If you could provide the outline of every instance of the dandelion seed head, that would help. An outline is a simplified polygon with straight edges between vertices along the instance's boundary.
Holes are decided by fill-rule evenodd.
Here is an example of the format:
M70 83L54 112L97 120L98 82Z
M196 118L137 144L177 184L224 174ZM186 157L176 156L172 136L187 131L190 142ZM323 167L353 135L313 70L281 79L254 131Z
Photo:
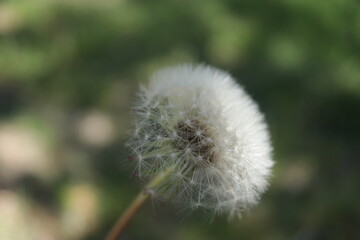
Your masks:
M273 162L271 156L272 150L266 125L257 105L234 79L225 72L211 67L183 65L163 69L155 73L150 79L148 86L142 86L136 106L135 123L134 132L128 144L137 157L135 162L140 176L149 179L171 167L175 167L171 177L152 189L159 196L173 200L191 209L202 208L216 214L226 214L230 216L237 216L250 207L256 204L261 195L267 188Z

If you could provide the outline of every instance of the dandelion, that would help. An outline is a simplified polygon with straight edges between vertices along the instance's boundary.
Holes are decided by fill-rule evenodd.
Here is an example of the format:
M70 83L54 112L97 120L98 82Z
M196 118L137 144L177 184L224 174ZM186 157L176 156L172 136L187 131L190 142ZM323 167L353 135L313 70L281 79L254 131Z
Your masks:
M144 200L150 193L164 199L168 199L188 209L196 209L200 208L215 214L225 214L231 217L237 216L257 203L261 194L266 190L273 163L271 156L272 150L266 125L257 105L242 88L234 80L231 76L220 70L202 65L198 66L182 65L163 69L155 73L151 78L147 87L142 86L139 95L134 111L136 116L133 134L128 144L134 155L133 159L136 175L141 179L152 179L146 189L145 194L140 195L140 199Z

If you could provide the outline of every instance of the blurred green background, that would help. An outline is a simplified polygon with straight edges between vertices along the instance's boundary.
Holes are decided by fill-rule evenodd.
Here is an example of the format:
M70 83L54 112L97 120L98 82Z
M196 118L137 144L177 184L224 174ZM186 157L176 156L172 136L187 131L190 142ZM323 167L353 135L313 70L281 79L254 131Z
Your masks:
M160 67L178 63L206 63L228 71L240 82L259 104L267 119L272 136L276 163L270 189L263 197L259 205L241 220L229 222L223 217L216 217L210 225L208 219L200 214L184 217L175 206L165 203L147 204L132 221L125 234L124 239L220 240L225 239L360 239L360 3L354 0L294 0L260 1L249 0L187 1L173 0L161 1L119 0L16 0L0 2L0 240L53 240L102 239L119 215L142 186L131 177L132 170L126 167L127 151L124 147L132 117L129 112L138 84L147 81L148 76Z

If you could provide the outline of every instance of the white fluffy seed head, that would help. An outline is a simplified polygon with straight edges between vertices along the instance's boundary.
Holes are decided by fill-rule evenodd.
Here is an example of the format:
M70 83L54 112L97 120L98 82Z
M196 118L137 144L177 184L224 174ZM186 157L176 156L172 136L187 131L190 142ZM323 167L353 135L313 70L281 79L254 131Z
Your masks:
M170 167L175 166L174 172L161 184L153 189L159 195L175 201L191 209L204 208L216 214L227 213L230 217L240 215L243 211L256 204L261 194L266 190L273 163L271 156L272 150L266 125L263 117L255 103L234 80L231 76L220 70L211 67L201 66L180 65L163 69L155 73L151 78L147 87L142 86L137 103L134 109L136 118L134 132L128 144L135 156L136 170L138 176L150 178L164 171Z

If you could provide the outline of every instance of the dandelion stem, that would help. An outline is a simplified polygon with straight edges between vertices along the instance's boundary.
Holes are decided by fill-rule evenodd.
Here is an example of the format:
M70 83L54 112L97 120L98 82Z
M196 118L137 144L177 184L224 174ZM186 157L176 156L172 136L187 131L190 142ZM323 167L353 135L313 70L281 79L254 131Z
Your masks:
M158 185L168 177L174 170L175 166L171 166L164 171L156 175L143 189L136 197L121 216L120 217L107 236L106 240L118 240L121 235L131 219L150 196L150 192L148 190Z

